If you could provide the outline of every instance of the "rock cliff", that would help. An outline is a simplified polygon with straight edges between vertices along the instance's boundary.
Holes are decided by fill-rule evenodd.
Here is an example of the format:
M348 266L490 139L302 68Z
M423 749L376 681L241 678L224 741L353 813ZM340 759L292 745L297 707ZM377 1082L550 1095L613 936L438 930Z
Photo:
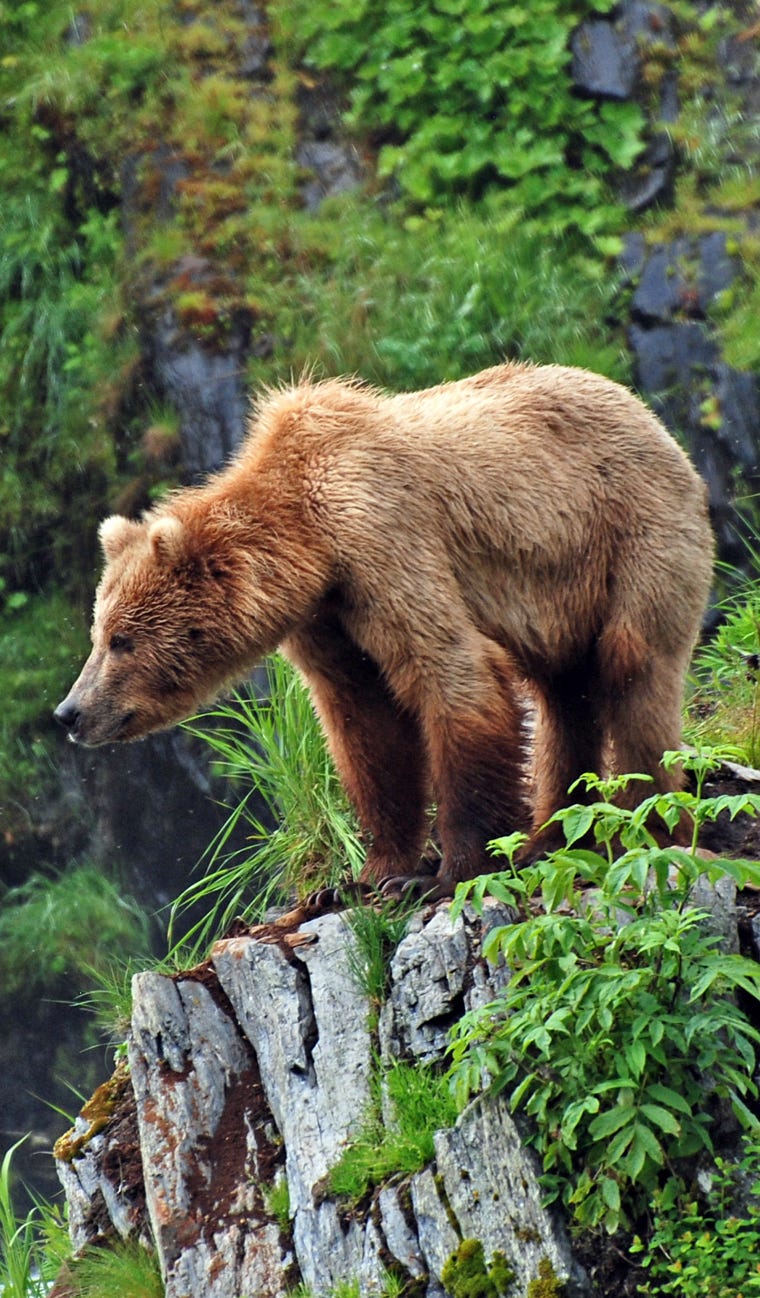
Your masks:
M443 1295L443 1270L465 1240L480 1241L487 1266L498 1258L514 1273L517 1293L524 1294L541 1269L561 1281L569 1298L595 1292L572 1252L562 1222L542 1207L536 1165L503 1101L481 1098L461 1115L455 1126L435 1133L435 1160L410 1176L394 1176L352 1205L330 1194L327 1175L365 1118L372 1099L373 1060L380 1059L380 1073L396 1061L441 1061L448 1027L466 1009L491 997L505 971L486 967L480 954L484 926L503 921L504 913L492 905L481 922L470 914L452 923L446 906L413 921L391 960L389 994L378 1019L354 972L357 939L345 915L326 914L275 943L246 935L218 942L208 963L173 978L150 972L136 976L128 1058L57 1146L57 1165L67 1196L75 1247L114 1236L136 1236L158 1252L168 1298L278 1298L301 1280L315 1296L328 1295L341 1283L356 1282L362 1295L383 1294L390 1275L410 1294ZM288 1216L272 1209L272 1188L287 1184Z

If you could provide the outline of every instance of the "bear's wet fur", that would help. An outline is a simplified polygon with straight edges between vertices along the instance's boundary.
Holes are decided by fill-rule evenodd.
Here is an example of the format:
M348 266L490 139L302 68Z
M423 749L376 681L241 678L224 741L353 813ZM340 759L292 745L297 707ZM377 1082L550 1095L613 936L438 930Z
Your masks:
M709 593L713 556L704 485L685 455L654 415L624 387L590 372L563 367L507 364L420 392L386 395L354 380L308 381L264 395L252 417L250 432L234 462L204 485L175 492L138 522L114 516L100 527L106 565L96 596L92 654L57 714L75 739L90 745L134 738L181 720L249 673L260 657L278 647L302 673L369 846L363 879L371 883L416 874L433 800L443 857L438 880L444 890L488 867L487 842L518 827L536 831L565 800L569 785L585 771L608 769L648 774L659 791L677 786L679 775L660 766L662 752L680 746L683 681Z

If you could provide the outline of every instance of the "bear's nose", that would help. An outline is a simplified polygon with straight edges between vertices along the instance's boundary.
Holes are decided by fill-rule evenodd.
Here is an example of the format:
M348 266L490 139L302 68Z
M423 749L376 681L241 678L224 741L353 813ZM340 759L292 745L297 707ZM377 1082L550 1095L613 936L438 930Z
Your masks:
M74 731L80 718L80 711L77 705L68 697L58 705L53 714L55 720L63 726L70 733Z

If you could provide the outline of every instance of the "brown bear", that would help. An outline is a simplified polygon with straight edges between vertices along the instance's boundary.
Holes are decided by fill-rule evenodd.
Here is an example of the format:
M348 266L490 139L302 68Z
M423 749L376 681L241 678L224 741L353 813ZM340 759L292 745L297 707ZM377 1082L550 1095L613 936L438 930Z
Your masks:
M679 781L659 765L662 751L679 746L683 681L710 587L713 547L703 484L681 449L638 398L614 382L580 369L511 363L420 392L387 395L353 380L306 381L262 399L237 459L203 486L178 491L137 521L112 516L100 528L107 563L96 595L92 654L57 715L73 739L89 746L136 738L178 722L247 674L262 656L278 647L304 676L342 779L369 844L363 878L370 883L415 876L427 829L426 809L434 799L442 854L439 893L488 867L487 842L516 828L539 827L564 801L569 785L583 772L605 768L649 774L660 791Z

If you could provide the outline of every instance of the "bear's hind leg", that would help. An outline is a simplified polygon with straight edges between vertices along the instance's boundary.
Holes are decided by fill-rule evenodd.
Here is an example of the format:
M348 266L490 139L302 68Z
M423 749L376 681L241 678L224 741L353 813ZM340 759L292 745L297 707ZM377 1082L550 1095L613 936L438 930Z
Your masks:
M615 769L620 773L641 773L652 777L653 784L634 783L620 801L631 807L652 792L666 792L681 787L683 782L679 767L667 772L661 764L662 753L669 749L679 749L681 741L683 672L666 659L647 665L625 688L610 695L607 702L608 726L612 741Z
M620 774L641 774L650 776L652 782L632 781L616 799L621 806L633 808L653 793L666 793L683 787L683 773L679 766L666 770L661 763L663 751L679 749L681 741L683 685L690 654L685 648L680 652L656 652L650 648L641 654L639 664L630 664L623 678L619 672L615 680L613 661L605 697L606 724L612 747L614 768ZM663 823L650 825L657 839L663 843L671 842L688 843L691 831L685 818L671 831L667 831Z
M526 828L528 819L524 785L526 754L523 699L517 686L514 666L508 654L493 642L479 637L466 662L451 662L448 682L428 683L423 709L424 729L438 810L436 824L444 855L437 879L437 894L450 894L458 882L497 867L486 848L491 839Z
M427 831L428 779L418 721L390 693L374 661L351 640L337 618L324 616L287 638L281 647L287 658L297 666L307 683L339 775L370 845L360 879L367 884L377 884L390 877L416 875Z
M572 801L584 801L584 790L577 790L568 796L569 787L586 772L601 773L605 755L605 724L600 712L600 685L597 672L589 659L537 686L538 697L534 747L534 779L535 789L533 819L534 831L529 850L530 856L559 846L565 841L559 824L541 828L555 812Z

